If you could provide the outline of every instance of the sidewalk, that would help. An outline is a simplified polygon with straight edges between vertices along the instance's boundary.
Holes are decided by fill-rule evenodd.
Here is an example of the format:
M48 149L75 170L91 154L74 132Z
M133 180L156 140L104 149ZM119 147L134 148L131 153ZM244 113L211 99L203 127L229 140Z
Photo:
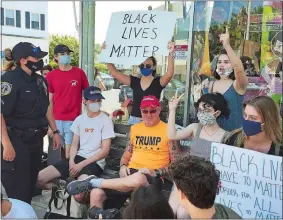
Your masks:
M31 204L35 211L37 215L38 219L43 219L44 216L47 210L49 200L51 196L51 190L44 190L42 193L42 195L35 196L32 201L32 204Z

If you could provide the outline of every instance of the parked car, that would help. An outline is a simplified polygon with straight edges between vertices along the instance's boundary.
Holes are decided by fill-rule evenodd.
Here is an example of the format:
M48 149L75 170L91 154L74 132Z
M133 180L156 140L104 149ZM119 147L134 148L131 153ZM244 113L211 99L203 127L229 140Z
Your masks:
M124 85L120 86L119 98L119 102L122 103L125 101L125 97L127 97L127 99L133 99L133 93L132 89L128 86L127 85Z
M101 78L102 79L105 86L107 90L109 90L113 89L114 85L114 79L111 75L104 73L101 72L100 74Z

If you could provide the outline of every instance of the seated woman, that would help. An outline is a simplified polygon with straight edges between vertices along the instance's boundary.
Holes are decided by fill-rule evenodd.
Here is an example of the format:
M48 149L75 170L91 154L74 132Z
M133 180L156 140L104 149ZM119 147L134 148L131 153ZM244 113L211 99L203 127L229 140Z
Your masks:
M244 116L242 124L242 128L233 131L225 140L225 144L231 145L239 147L257 151L263 153L272 155L283 156L282 143L282 123L280 118L278 105L274 101L272 98L265 96L259 96L247 102L244 108Z
M202 96L197 102L195 106L199 123L193 123L188 126L182 130L176 131L175 122L176 109L179 101L182 96L177 99L177 93L172 99L169 104L168 132L167 133L169 140L173 140L192 139L192 142L189 147L190 149L194 148L198 148L199 144L205 147L207 141L212 142L216 142L221 143L224 139L229 133L218 126L217 118L221 116L228 118L230 113L227 102L223 95L219 93L209 93ZM189 218L187 211L183 207L179 205L177 198L175 198L173 193L171 193L169 201L170 204L178 218ZM199 139L200 143L195 143Z

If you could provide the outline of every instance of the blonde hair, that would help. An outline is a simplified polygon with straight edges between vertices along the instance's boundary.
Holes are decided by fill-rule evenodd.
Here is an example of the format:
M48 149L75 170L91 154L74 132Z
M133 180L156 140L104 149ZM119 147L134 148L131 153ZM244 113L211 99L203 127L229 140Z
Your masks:
M4 63L3 70L4 71L11 71L13 67L16 67L16 65L14 61L7 61Z
M261 116L263 120L264 126L264 130L267 136L273 143L278 144L282 144L282 127L281 118L279 112L279 108L272 98L265 96L258 96L246 103L245 106L248 105L254 107ZM232 136L236 134L238 134L235 142L235 146L239 147L243 146L244 142L245 141L247 137L244 132L242 128L232 131L227 139Z

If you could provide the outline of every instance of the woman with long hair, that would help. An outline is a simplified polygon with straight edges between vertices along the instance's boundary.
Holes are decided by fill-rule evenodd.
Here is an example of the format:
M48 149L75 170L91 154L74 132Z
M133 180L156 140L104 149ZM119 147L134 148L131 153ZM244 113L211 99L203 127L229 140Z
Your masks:
M234 131L226 138L225 143L226 144L235 146L268 154L273 155L277 155L283 156L282 145L282 125L278 106L271 97L264 96L260 96L251 100L245 104L244 111L244 117L242 120L242 128L238 129Z
M133 105L131 114L128 123L131 125L135 124L141 121L141 116L140 105L141 101L144 96L152 95L160 99L161 93L162 91L172 78L174 73L174 57L173 59L174 43L169 41L168 47L169 51L168 62L168 68L166 73L162 76L156 76L157 61L155 57L152 56L147 58L144 62L139 65L139 68L142 76L141 78L135 77L131 75L126 75L118 71L114 65L109 63L107 65L109 71L111 75L123 84L131 87L133 91ZM102 49L105 49L106 46L105 43L102 45Z
M246 91L248 84L248 79L245 72L243 65L240 59L236 54L232 48L230 44L230 36L229 31L227 26L226 28L226 33L220 35L220 40L222 43L225 51L220 54L217 61L217 65L215 70L213 74L215 79L215 80L208 83L209 84L204 86L207 87L209 92L218 92L222 94L228 102L231 111L229 118L219 117L218 120L220 127L227 131L231 131L238 128L242 126L241 122L242 116L242 106L244 99L244 95Z

